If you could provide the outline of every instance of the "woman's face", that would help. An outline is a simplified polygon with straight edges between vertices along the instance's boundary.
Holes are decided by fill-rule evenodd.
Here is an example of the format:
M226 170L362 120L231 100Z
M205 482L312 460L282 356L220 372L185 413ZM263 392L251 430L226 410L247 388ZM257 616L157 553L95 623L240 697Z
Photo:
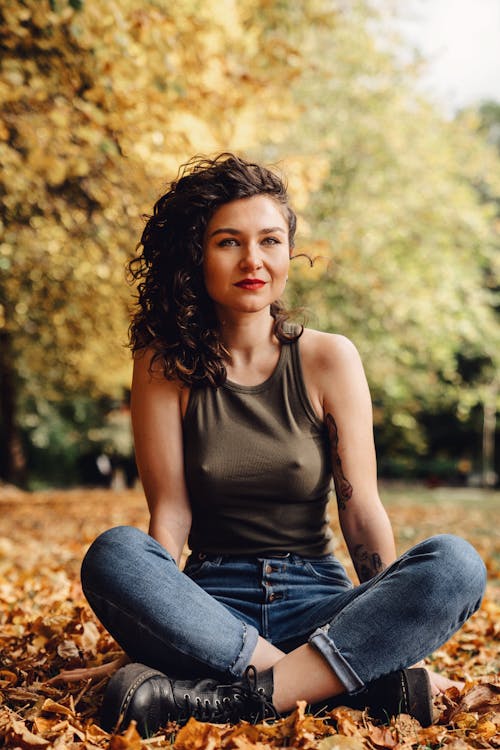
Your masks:
M268 195L259 195L233 201L219 207L211 218L205 234L203 267L205 286L210 297L214 301L219 318L224 317L228 312L245 313L257 312L267 307L282 295L288 274L290 254L288 224L281 205Z

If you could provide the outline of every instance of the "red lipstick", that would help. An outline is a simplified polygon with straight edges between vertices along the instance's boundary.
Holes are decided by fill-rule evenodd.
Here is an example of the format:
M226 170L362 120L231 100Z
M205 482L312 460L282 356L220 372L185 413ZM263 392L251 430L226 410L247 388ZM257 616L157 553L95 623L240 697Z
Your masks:
M257 290L261 288L265 285L265 281L259 279L247 278L235 284L237 287L250 290Z

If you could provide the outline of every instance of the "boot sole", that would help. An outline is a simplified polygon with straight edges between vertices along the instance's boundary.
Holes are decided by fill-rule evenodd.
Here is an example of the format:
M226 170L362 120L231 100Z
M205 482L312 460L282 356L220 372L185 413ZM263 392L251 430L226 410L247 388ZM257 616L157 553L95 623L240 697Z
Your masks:
M427 727L433 723L433 710L432 691L430 679L427 670L420 668L412 668L401 671L401 684L405 703L404 712L409 714L416 718L423 727Z

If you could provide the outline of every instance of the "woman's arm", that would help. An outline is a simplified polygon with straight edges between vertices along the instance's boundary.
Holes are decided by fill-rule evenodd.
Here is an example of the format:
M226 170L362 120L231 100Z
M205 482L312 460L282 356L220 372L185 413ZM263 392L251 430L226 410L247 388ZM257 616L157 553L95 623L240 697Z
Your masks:
M181 389L177 383L166 380L160 373L150 374L149 367L152 352L147 350L135 356L131 398L131 411L137 464L150 512L149 533L169 551L178 563L191 526L191 510L184 475L181 400Z
M336 492L340 525L360 582L368 580L389 565L396 557L394 541L391 525L378 493L375 449L373 435L372 406L367 382L359 355L353 344L343 336L311 332L308 365L309 378L313 378L313 388L317 394L330 439L333 478ZM311 366L314 361L314 372Z

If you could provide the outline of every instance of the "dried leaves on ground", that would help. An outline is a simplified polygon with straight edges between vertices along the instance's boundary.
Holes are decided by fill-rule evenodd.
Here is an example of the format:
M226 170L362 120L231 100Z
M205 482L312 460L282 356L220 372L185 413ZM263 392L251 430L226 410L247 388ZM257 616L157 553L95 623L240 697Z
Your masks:
M140 750L173 746L178 750L265 750L290 746L302 750L337 750L434 748L500 748L500 706L499 651L500 629L500 562L498 508L492 501L465 504L451 494L422 503L418 498L388 505L400 551L418 539L442 531L458 533L476 545L487 565L490 580L482 608L452 639L429 658L431 667L466 683L464 690L452 688L435 700L436 723L426 729L404 714L380 726L365 713L341 707L321 718L310 715L303 703L288 717L271 724L252 725L242 722L236 726L204 724L192 720L181 729L173 725L149 740L141 740L133 725L121 735L109 735L98 726L98 709L110 670L120 664L124 654L93 616L84 599L79 582L79 567L86 548L100 531L123 522L143 528L148 524L142 492L76 491L25 494L10 488L0 488L0 510L3 522L0 537L0 745L16 748ZM345 548L340 543L338 553L349 568Z

